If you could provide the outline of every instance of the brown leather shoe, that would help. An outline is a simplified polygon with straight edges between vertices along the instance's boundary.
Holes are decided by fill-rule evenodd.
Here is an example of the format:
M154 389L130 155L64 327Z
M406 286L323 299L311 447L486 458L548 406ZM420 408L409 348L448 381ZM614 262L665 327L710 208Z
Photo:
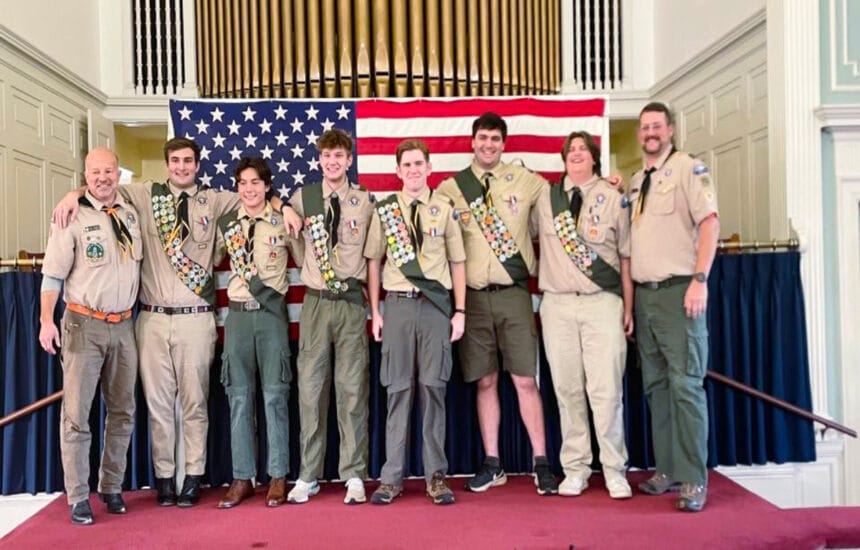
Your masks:
M277 478L272 478L270 483L266 498L266 504L270 507L276 507L282 505L286 499L286 484L285 477L279 477Z
M234 479L223 499L218 503L217 508L226 509L234 507L240 504L245 499L254 495L254 489L251 480L246 480Z

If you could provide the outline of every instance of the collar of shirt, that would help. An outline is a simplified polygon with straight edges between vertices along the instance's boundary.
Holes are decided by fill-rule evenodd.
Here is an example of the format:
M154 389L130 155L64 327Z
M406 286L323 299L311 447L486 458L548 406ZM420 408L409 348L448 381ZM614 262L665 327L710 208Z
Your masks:
M92 204L95 210L102 210L103 206L112 207L116 204L122 208L127 208L126 204L120 193L116 193L115 199L112 204L103 203L97 199L87 190L84 195L88 201Z
M428 204L431 197L431 191L428 186L418 197L414 198L410 196L401 190L397 192L398 198L401 204L409 208L413 200L417 199L419 203Z
M583 183L579 185L582 194L584 198L588 193L594 186L600 178L594 174L590 179ZM576 185L571 181L569 177L565 175L563 184L565 192L570 192Z
M271 220L273 212L270 202L266 202L264 209L259 213L255 216L250 215L245 208L244 205L240 205L237 211L238 218L241 219L248 218L246 219L254 218L259 221L260 220Z
M187 188L180 188L171 182L173 181L168 180L168 185L171 192L174 196L174 199L178 200L179 196L184 192L188 194L189 198L193 198L197 194L199 190L199 186L195 184Z
M325 199L329 198L332 194L336 192L339 198L344 198L348 193L352 187L349 181L346 181L335 191L325 179L322 183L323 198Z
M670 147L665 151L661 155L653 166L656 170L660 170L672 153L677 150L671 144ZM643 157L643 170L648 170L647 160Z
M484 169L478 165L477 161L473 157L470 168L480 182L483 178L484 174L488 172L491 173L494 179L499 177L503 170L504 165L501 161L489 169Z

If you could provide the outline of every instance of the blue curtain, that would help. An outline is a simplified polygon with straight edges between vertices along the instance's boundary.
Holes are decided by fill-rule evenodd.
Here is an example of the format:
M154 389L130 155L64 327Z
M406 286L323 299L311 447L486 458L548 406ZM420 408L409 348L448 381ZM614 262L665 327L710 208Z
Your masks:
M798 252L718 256L709 281L710 368L806 409L811 409L805 326ZM816 458L812 423L715 382L706 381L710 410L709 465L730 465L812 461ZM0 360L0 394L5 415L61 388L61 373L57 361L43 353L37 343L39 275L28 273L0 273L0 339L4 344ZM63 490L58 439L58 403L2 429L2 494ZM463 383L455 346L454 370L447 397L447 450L450 474L472 473L484 458L475 407L475 385ZM634 346L630 345L625 383L625 422L631 467L653 466L649 421ZM228 405L219 382L220 360L212 365L207 477L215 485L231 480ZM527 435L519 418L516 394L509 377L500 377L501 409L500 450L506 470L513 472L531 471L532 453ZM378 477L384 459L385 392L378 382L379 344L370 343L371 392L370 397L369 474ZM130 448L126 487L133 489L153 484L145 400L138 386L136 424ZM559 472L558 451L561 442L557 407L549 370L541 347L540 380L546 420L547 453L555 469ZM294 379L290 397L290 474L295 477L299 464L299 425L295 371L296 342L292 342ZM338 440L333 398L328 421L328 451L325 463L325 478L337 478ZM415 414L407 466L411 475L421 475L420 419ZM265 480L265 417L258 415L260 479ZM103 432L104 408L94 406L91 423L95 434ZM93 444L91 484L95 488L99 449ZM258 411L263 408L258 394Z

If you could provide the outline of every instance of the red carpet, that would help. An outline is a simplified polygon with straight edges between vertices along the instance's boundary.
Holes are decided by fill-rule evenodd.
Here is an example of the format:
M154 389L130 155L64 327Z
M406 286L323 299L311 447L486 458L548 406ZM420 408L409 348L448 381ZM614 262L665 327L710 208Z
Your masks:
M214 508L225 488L207 490L199 506L190 509L158 508L152 491L125 493L129 514L118 517L105 513L102 504L91 498L97 523L86 527L72 526L68 520L68 509L62 496L1 540L2 548L346 548L401 549L437 548L500 549L677 548L785 548L860 547L860 507L781 510L719 474L711 472L708 504L703 514L676 513L671 495L652 497L634 493L633 500L611 501L598 475L591 477L589 489L579 498L539 497L535 492L531 477L510 477L507 485L480 495L461 490L464 479L451 479L458 502L452 506L434 506L423 494L423 481L407 481L405 495L388 506L347 506L342 503L343 485L324 485L322 491L307 504L268 509L264 504L265 487L258 487L258 496L229 511ZM644 479L646 472L630 473L632 484ZM368 483L368 495L377 484Z

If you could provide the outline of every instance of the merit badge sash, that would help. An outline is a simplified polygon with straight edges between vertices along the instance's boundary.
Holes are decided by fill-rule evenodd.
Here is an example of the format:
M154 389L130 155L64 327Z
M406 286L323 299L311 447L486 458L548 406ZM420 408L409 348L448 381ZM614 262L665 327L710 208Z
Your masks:
M224 238L228 255L229 255L231 271L248 285L253 276L257 275L256 266L251 262L248 250L248 242L236 210L222 216L217 222L218 228Z
M390 256L388 260L393 261L410 283L416 286L427 298L431 303L443 312L446 316L450 317L452 313L449 291L439 281L427 278L421 269L414 244L412 242L403 213L403 209L395 193L385 199L377 203L376 212L381 222Z
M212 275L203 267L189 258L182 249L183 241L180 228L181 220L178 219L174 197L166 183L152 183L152 208L154 220L164 253L183 285L212 305L215 303L215 290Z
M304 226L310 237L316 263L328 291L336 297L361 305L363 304L363 298L360 281L354 278L343 280L338 279L331 263L329 244L329 234L325 225L324 202L322 191L322 184L315 184L302 187L302 200L304 215Z
M620 274L613 266L601 258L586 242L578 233L570 208L570 202L561 182L550 187L550 197L553 215L553 225L557 236L563 248L576 267L603 290L622 296L622 291Z
M527 288L529 273L518 246L513 236L500 216L497 209L494 205L488 206L483 197L483 187L470 168L466 168L455 175L454 178L460 190L465 198L474 217L481 228L484 236L497 259L502 265L514 282L522 287Z

